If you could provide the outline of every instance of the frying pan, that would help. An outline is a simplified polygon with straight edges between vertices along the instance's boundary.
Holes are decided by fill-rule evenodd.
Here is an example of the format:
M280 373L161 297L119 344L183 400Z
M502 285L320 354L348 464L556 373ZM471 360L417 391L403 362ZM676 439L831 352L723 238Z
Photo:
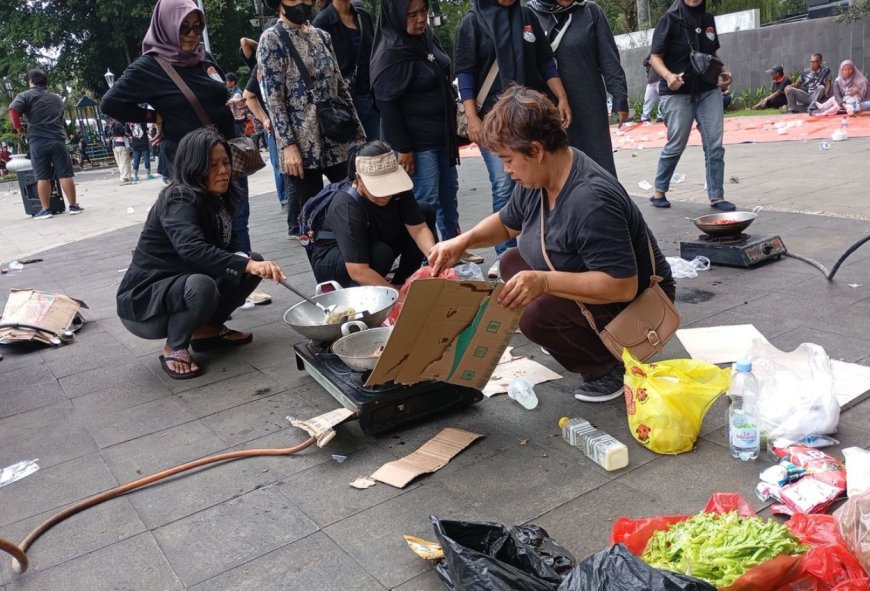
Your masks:
M393 327L379 327L348 334L333 343L332 350L348 367L355 371L367 371L373 369L376 364L383 349L392 333ZM345 328L342 333L348 332Z
M760 206L756 206L751 212L740 211L711 214L689 219L694 223L696 227L706 234L712 236L730 236L739 234L745 230L756 218L758 213L764 207Z
M352 308L356 313L348 316L347 320L360 320L370 327L376 327L383 323L398 298L398 290L383 286L362 286L342 289L315 296L313 300L326 308L335 304L337 308ZM304 300L290 308L284 314L285 323L302 335L315 341L331 343L342 336L341 323L327 324L322 309Z

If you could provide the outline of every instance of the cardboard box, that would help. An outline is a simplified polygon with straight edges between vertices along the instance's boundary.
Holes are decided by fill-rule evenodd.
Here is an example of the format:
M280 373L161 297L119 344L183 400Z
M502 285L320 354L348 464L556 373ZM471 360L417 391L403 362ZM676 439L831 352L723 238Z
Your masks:
M483 390L516 330L522 309L510 310L497 303L497 296L505 284L475 281L453 281L442 279L425 279L412 283L401 314L385 347L367 382L367 386L379 385L391 381L406 386L430 379Z
M403 488L417 477L423 474L432 473L440 469L459 453L483 435L455 428L445 428L437 435L410 454L400 459L386 463L373 474L371 478L398 488Z

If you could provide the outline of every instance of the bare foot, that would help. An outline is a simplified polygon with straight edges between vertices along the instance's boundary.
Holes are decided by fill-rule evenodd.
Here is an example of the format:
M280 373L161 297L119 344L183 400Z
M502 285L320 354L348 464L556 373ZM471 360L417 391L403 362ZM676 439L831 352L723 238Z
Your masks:
M224 326L219 326L203 325L195 330L192 336L192 340L197 340L210 338L220 336L226 341L246 341L250 339L250 333L228 329Z
M195 372L199 370L199 366L191 359L189 363L182 361L172 359L168 357L175 351L167 344L165 344L163 350L166 365L173 373L184 374Z

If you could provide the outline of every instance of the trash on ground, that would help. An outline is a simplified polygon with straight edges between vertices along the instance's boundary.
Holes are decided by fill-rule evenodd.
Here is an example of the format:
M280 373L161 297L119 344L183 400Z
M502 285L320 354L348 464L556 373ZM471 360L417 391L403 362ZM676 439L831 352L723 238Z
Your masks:
M43 262L44 259L40 258L32 258L30 259L24 259L19 261L22 265L26 265L31 264Z
M823 141L819 143L819 150L825 151L830 150L831 146L830 143L826 142L827 141Z
M563 440L567 443L580 449L587 457L606 470L611 471L627 467L629 460L627 447L610 435L598 429L585 419L578 417L573 418L561 417L558 423Z
M80 308L89 308L85 303L62 294L54 294L31 289L11 289L0 320L0 344L11 344L17 342L39 342L53 346L57 346L74 341L74 333L83 325L84 321L79 313Z
M846 492L846 474L844 464L835 458L816 449L799 444L783 448L771 446L771 453L782 462L787 462L806 472L795 480L786 484L779 486L763 482L756 487L756 495L763 501L774 499L780 502L770 508L773 514L785 515L822 513L838 498Z
M691 451L699 434L704 416L714 401L728 388L730 381L730 371L705 362L685 359L664 360L653 364L643 364L626 352L622 355L625 366L625 396L629 427L633 437L648 449L661 454L677 454Z
M331 455L331 457L335 462L340 464L345 462L348 458L348 456L344 454L340 454L336 453Z
M670 267L672 275L674 279L691 278L697 277L699 271L705 271L709 269L711 264L710 260L706 257L700 256L696 256L693 260L689 261L678 257L665 257Z
M356 488L362 490L372 487L376 485L376 481L369 477L360 477L349 483L350 487Z
M516 401L527 410L532 410L536 408L539 402L537 396L534 391L533 385L521 378L517 378L512 381L508 388L508 397Z
M339 408L307 420L301 420L291 416L286 417L292 426L303 429L311 435L316 438L318 447L323 447L327 444L334 438L336 434L333 427L345 421L354 415L354 412L345 408Z
M398 460L389 462L380 467L370 478L398 488L403 488L415 478L423 474L435 472L444 466L454 457L472 443L483 435L453 428L445 428L437 435L412 453Z
M674 173L672 177L671 182L675 184L679 184L683 183L686 179L687 178L685 174L679 173Z
M739 184L740 180L740 178L739 177L735 175L736 176L732 176L729 178L729 182L732 184Z
M126 213L129 214L133 214L135 213L135 209L133 207L129 207L126 209Z
M852 283L851 283L847 285L851 288L857 288L862 287L862 284Z
M847 495L850 498L860 495L870 490L870 451L857 447L850 447L842 450L845 459L847 479Z
M39 470L38 459L27 461L21 461L0 470L0 487L3 487L26 477Z
M8 268L11 270L20 270L24 269L24 264L22 263L18 260L14 260L9 263Z
M430 541L414 536L405 534L403 537L413 552L422 559L433 561L437 561L444 558L444 553L442 547L436 542Z
M638 187L643 190L647 191L652 190L653 186L647 181L645 180L641 180L643 181L638 182Z
M511 383L518 379L522 379L532 386L552 380L562 379L562 375L533 360L526 357L519 357L512 354L513 347L507 347L498 362L488 382L481 392L488 397L503 393L508 392Z
M677 330L676 335L691 358L715 364L730 363L740 358L745 358L755 339L766 340L760 331L752 324L718 326L695 328L682 328Z

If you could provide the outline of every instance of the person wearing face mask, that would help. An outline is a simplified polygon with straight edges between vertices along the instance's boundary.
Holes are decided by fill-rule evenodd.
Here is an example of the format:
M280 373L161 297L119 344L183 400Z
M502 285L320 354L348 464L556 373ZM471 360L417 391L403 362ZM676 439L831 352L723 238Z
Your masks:
M572 111L554 59L552 49L538 20L529 8L522 6L518 0L474 0L472 8L462 19L457 30L454 48L455 65L459 83L459 92L468 120L469 140L478 143L483 118L490 110L503 90L513 83L546 93L552 93L565 128L571 128ZM494 154L483 146L481 153L488 171L492 192L492 211L497 212L508 202L515 184ZM507 249L516 245L516 240L512 239L494 246L499 259ZM499 277L499 260L487 272L491 278Z
M692 49L715 56L720 46L714 16L706 12L705 0L677 0L657 22L651 48L650 64L662 78L660 85L660 115L667 127L667 143L660 153L655 180L655 195L650 200L651 205L658 208L669 208L670 204L666 196L672 178L688 140L692 125L695 120L702 140L705 161L707 192L711 208L724 212L735 211L735 205L724 199L724 155L723 138L724 116L722 91L717 85L701 81L694 72L690 59ZM727 85L730 81L730 73L720 77L720 84Z
M438 228L442 239L452 238L459 233L458 193L458 172L459 155L456 133L456 102L450 85L452 80L450 58L443 50L428 23L428 3L424 0L382 0L372 54L370 74L374 96L383 118L384 140L398 152L398 162L412 179L415 199L430 205L436 212Z
M101 103L102 111L113 118L132 123L155 123L158 131L151 144L160 146L158 172L165 178L172 178L172 168L176 150L182 138L190 132L204 126L191 103L157 60L161 60L174 70L192 91L216 129L228 140L238 136L233 115L227 104L229 96L223 71L211 55L205 51L202 42L202 35L206 25L204 15L192 0L158 0L153 10L150 25L142 43L142 55L129 66L104 96ZM233 222L241 250L250 253L251 247L248 225L249 211L247 178L234 179L242 190L242 198L236 208ZM146 103L152 106L153 110L141 106Z
M398 163L391 147L383 141L374 141L366 144L353 151L349 160L347 184L332 196L322 228L316 234L311 259L312 268L317 282L335 280L344 287L360 285L402 285L409 276L420 267L426 255L435 244L435 211L427 204L416 200L412 188L412 180ZM390 281L386 277L398 258L399 264Z
M353 143L365 141L365 134L358 118L354 114L355 136L351 141L337 141L321 133L318 117L318 106L332 97L338 97L353 110L351 97L334 54L329 35L309 24L314 0L271 0L271 5L279 14L278 22L261 35L257 51L263 92L278 150L281 168L285 175L285 182L291 182L296 193L289 195L287 211L288 234L291 238L299 235L298 217L303 205L323 188L323 176L336 183L345 177L349 149ZM300 70L297 59L301 61L307 75Z

